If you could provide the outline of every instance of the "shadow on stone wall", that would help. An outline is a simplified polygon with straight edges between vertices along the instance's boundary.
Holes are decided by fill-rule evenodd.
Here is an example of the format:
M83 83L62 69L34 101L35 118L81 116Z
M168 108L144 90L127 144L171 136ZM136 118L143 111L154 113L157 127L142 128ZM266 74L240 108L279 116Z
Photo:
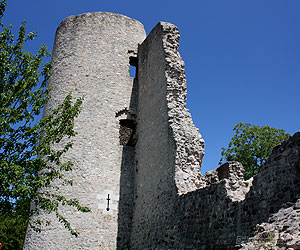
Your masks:
M117 245L117 249L124 249L129 246L130 238L130 234L132 221L134 201L134 181L135 167L134 147L130 146L124 146L123 149L121 170L120 189L119 209L118 214L118 230Z
M249 181L243 181L241 174L243 170L241 165L235 162L231 162L207 173L203 178L207 185L198 190L179 197L178 201L177 230L178 234L174 237L178 240L178 248L187 249L237 249L241 247L240 242L254 235L257 224L268 221L270 217L276 221L272 216L282 208L293 206L299 197L300 193L300 133L298 132L280 145L274 148L273 152L260 169L259 174L253 178L253 182ZM287 224L285 230L288 232L289 225ZM300 223L299 215L297 219Z
M118 225L117 248L121 250L125 249L129 249L130 243L130 236L132 223L135 193L134 179L136 170L135 165L135 152L136 136L135 132L136 128L136 122L137 94L138 83L136 77L133 82L133 85L129 109L125 109L119 112L116 116L124 115L126 119L120 119L120 143L123 147L122 156L121 170L120 181L120 195L118 213Z

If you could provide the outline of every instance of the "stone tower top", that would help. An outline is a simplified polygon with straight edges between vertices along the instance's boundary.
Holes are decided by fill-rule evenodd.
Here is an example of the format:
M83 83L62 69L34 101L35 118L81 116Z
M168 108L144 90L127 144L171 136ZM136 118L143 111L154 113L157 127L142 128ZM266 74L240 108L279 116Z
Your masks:
M97 12L68 17L62 21L57 30L52 59L53 64L52 75L48 86L52 88L50 101L44 111L44 115L49 114L54 107L63 101L66 95L71 91L74 98L84 97L84 102L82 106L82 111L75 122L75 129L78 133L75 139L73 148L65 156L65 160L71 160L75 165L69 178L73 180L73 187L61 185L60 192L64 193L68 198L78 198L81 203L91 208L91 212L84 215L76 215L72 209L61 211L79 232L81 237L77 238L70 235L53 216L51 226L45 228L41 234L29 230L26 237L31 239L25 242L24 249L78 249L79 244L84 249L116 249L116 241L118 229L118 207L120 192L120 181L123 147L119 142L119 135L120 125L116 113L130 106L134 78L129 76L130 57L137 52L138 46L146 37L143 25L139 22L123 15L103 12ZM45 219L50 215L41 215Z

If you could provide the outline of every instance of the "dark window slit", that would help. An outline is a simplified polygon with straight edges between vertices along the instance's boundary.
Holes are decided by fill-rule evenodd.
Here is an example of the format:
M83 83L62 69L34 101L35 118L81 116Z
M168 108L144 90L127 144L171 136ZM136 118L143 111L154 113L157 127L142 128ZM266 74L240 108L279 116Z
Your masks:
M136 122L133 120L127 119L123 119L119 121L120 125L120 131L119 133L120 145L125 146L135 146L136 142L136 140L134 136L136 131Z

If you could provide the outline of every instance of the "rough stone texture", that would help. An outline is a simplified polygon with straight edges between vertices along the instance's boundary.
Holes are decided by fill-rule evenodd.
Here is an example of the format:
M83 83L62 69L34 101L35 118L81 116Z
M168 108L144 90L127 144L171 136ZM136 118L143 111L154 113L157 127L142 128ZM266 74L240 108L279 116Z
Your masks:
M159 23L151 32L145 41L139 46L138 55L138 83L139 87L137 121L136 167L135 188L135 204L131 236L131 245L136 249L150 249L161 244L163 235L161 233L167 229L172 221L173 206L176 195L176 188L174 182L175 143L169 127L168 120L166 95L165 56L162 44L162 27Z
M300 193L300 132L297 132L290 138L274 148L270 156L261 167L258 174L253 179L253 183L242 204L243 209L242 216L243 217L242 228L244 233L252 234L253 230L257 224L267 221L270 216L278 211L282 206L284 204L288 202L295 203L299 197Z
M262 230L249 243L244 249L257 249L257 239L263 235L269 237L270 233L274 232L274 241L264 243L265 247L276 243L279 249L298 249L300 228L299 223L299 204L300 186L300 131L273 149L272 153L253 180L243 181L241 175L243 171L240 164L233 162L226 163L215 170L208 172L202 179L203 187L180 197L178 202L176 222L178 228L176 233L172 235L174 246L186 249L238 249L242 246L241 242L247 242L248 238L255 234L256 224Z
M251 185L251 181L244 181L242 174L244 171L241 164L237 162L230 162L224 164L215 170L209 172L201 178L203 186L194 192L190 192L179 197L177 205L177 214L176 221L177 231L175 235L171 235L174 239L174 247L178 248L189 249L233 249L235 245L236 239L240 232L241 216L241 202L249 190Z
M201 178L202 188L221 181L222 179L226 180L226 185L227 195L233 200L239 201L244 199L246 194L250 189L252 183L253 177L247 181L244 180L244 169L242 165L238 162L227 162L222 165L216 169L208 172Z
M166 101L167 99L168 115L168 120L175 143L176 147L175 156L175 181L178 192L180 194L186 193L197 189L200 185L199 179L201 175L200 170L204 153L204 141L193 122L189 111L186 107L186 98L187 94L185 72L184 67L184 63L178 51L180 35L176 26L168 23L161 23L162 31L162 42L165 58L165 72L167 92Z
M132 103L133 79L129 75L129 59L137 50L138 44L144 40L145 32L142 24L135 20L119 14L98 12L68 17L58 26L53 54L53 73L49 85L52 89L52 98L45 111L46 116L71 90L75 98L85 96L82 111L75 123L75 129L78 133L71 151L66 155L66 159L71 159L75 165L70 177L73 181L73 187L61 186L61 190L68 197L78 197L82 205L90 207L92 212L83 214L73 209L68 209L63 212L70 221L72 226L80 232L80 236L75 238L51 215L42 215L44 219L52 218L52 224L40 234L35 232L28 228L24 249L48 249L108 249L115 250L118 236L118 213L118 207L123 211L119 212L123 217L122 223L124 228L128 228L126 216L130 216L131 212L125 213L124 204L131 203L132 210L132 198L126 194L126 187L120 191L120 183L125 183L128 177L127 183L132 183L132 151L120 145L119 134L119 120L127 118L128 114L116 117L117 112L125 109L130 110ZM110 197L110 210L106 212L108 193ZM119 199L122 204L119 207Z
M79 238L74 238L56 221L40 235L28 228L24 249L115 249L122 250L127 247L137 250L195 249L199 250L228 249L299 249L300 169L300 131L274 149L255 177L247 181L243 180L243 166L237 162L229 162L201 176L200 170L204 149L204 142L193 123L189 112L186 108L186 85L184 64L178 52L179 33L176 26L168 23L158 23L145 40L143 26L138 22L124 16L110 13L90 13L68 18L58 28L53 57L54 67L50 85L53 89L52 98L46 110L46 115L71 89L75 97L85 96L83 110L75 124L78 133L73 148L65 158L74 161L76 166L71 177L74 181L74 187L62 186L68 197L78 197L83 205L88 205L93 211L88 214L79 214L72 209L64 211L74 227L81 233ZM129 77L129 64L137 67L137 75L135 79ZM109 193L111 209L107 211L107 197ZM56 218L44 214L45 219Z
M296 249L300 249L300 198L295 204L288 203L283 205L283 207L276 213L271 216L266 223L262 223L256 226L255 236L250 239L241 249L246 250L259 249L263 250L268 249L279 250Z
M173 230L176 199L179 193L183 193L195 189L200 176L200 166L204 151L203 147L204 142L192 121L189 111L185 108L186 102L186 85L184 64L178 52L179 38L177 27L172 24L160 22L156 25L147 38L139 47L138 54L138 78L139 90L137 122L136 167L136 196L131 238L131 245L136 249L168 249L169 243L166 239L166 233Z

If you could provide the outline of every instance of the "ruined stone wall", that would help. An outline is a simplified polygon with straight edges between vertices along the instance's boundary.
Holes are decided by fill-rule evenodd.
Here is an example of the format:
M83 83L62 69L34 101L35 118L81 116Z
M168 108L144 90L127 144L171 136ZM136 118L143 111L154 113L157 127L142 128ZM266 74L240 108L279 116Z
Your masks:
M49 85L53 88L51 100L45 111L46 116L72 90L74 98L84 96L83 110L75 123L76 136L73 149L64 157L76 163L70 177L74 183L72 187L60 185L62 192L69 198L78 197L82 205L91 207L91 213L79 214L75 209L67 209L63 211L73 227L81 233L76 239L51 215L42 215L43 219L51 219L53 223L39 234L28 228L24 249L81 249L122 250L129 247L135 250L200 249L206 250L221 249L256 249L256 239L265 232L276 231L276 247L285 242L282 247L300 249L293 238L299 237L299 204L300 184L300 136L299 132L273 150L271 155L254 178L247 181L243 180L243 166L236 162L229 162L201 176L200 170L204 149L204 141L192 121L190 113L186 108L186 85L184 63L178 52L180 38L176 25L159 22L146 39L142 24L125 16L111 13L89 13L65 19L58 27L53 56L53 73ZM129 77L129 64L137 67L136 79ZM250 235L255 237L247 242ZM278 241L280 236L286 241ZM244 245L238 240L245 240ZM110 199L108 208L108 194Z
M163 245L163 232L167 230L172 220L171 216L174 212L173 206L176 195L176 189L174 181L174 169L175 159L174 154L176 149L174 140L168 124L167 105L166 97L167 89L165 70L166 61L162 43L163 29L162 25L158 24L151 32L143 43L139 46L138 53L138 80L139 92L138 96L137 129L136 160L135 195L135 204L132 229L131 234L131 245L136 249L150 249Z
M300 141L298 133L274 149L270 157L261 168L259 174L252 179L244 182L243 175L243 166L236 162L229 162L208 173L204 176L200 175L201 162L204 152L204 142L192 122L189 112L185 107L186 87L184 64L178 52L179 33L174 25L167 23L159 23L139 48L138 78L139 94L138 100L136 160L137 164L135 184L136 197L131 236L131 246L135 249L232 249L241 248L241 242L254 234L256 225L265 221L289 202L290 206L294 205L300 193L299 166L300 159L299 150ZM287 223L284 227L288 232L291 226ZM300 217L296 216L298 222Z
M250 250L254 249L261 250L269 249L276 250L289 250L300 249L300 198L294 203L290 203L284 204L280 210L274 214L269 217L267 221L264 222L257 225L256 226L254 237L252 237L246 241L241 244L243 250Z
M116 250L118 231L118 211L120 188L121 166L133 168L131 160L132 150L124 150L119 140L120 120L122 116L115 117L119 111L130 108L133 79L129 75L129 58L146 36L142 23L122 15L102 12L68 17L60 24L57 30L53 54L53 73L48 87L52 87L51 100L45 110L45 116L49 113L51 109L61 102L68 93L72 91L74 98L84 97L82 111L75 123L75 129L78 133L75 139L73 148L69 151L65 158L75 163L69 177L73 180L73 186L61 186L61 192L69 198L78 198L82 205L92 208L90 213L80 214L74 208L66 209L62 212L80 234L77 238L73 237L53 215L42 215L43 219L52 219L52 224L44 229L41 233L37 233L28 228L24 249L28 250L57 249L105 249ZM128 173L123 175L123 181L133 176ZM109 209L107 212L107 202L108 194L110 199ZM123 196L122 203L127 198L123 190Z
M171 235L176 243L177 248L210 250L217 249L232 249L235 245L236 239L240 232L240 225L241 221L240 212L240 201L244 198L250 187L251 181L247 182L243 181L243 169L242 165L236 162L231 162L225 164L214 170L207 173L202 179L203 183L207 184L195 191L186 194L179 197L177 203L177 215L176 219L177 231L176 235Z
M151 32L145 41L139 46L138 55L138 84L139 88L137 120L136 166L135 193L136 197L131 237L131 245L136 249L169 249L170 243L168 235L174 231L174 219L176 199L180 193L185 193L191 190L195 190L200 176L200 167L204 151L204 142L192 121L190 113L186 108L186 85L184 64L178 52L179 42L179 34L176 26L168 23L159 23Z
M279 234L275 242L274 249L282 247L292 247L295 249L300 249L300 212L299 208L300 190L300 132L297 132L287 140L274 148L270 156L261 167L258 174L254 177L252 186L242 203L242 231L249 236L253 236L255 231L257 235L262 232L264 227L264 223L269 224L265 228L270 231L274 230L274 234ZM261 229L257 228L257 224L262 224ZM295 239L298 239L297 244Z
M272 153L255 177L247 181L243 181L243 168L241 164L234 162L229 162L210 172L201 178L203 185L200 189L181 196L178 201L176 210L178 215L176 224L178 228L177 233L172 236L177 246L186 249L237 249L242 247L242 243L247 243L250 237L256 234L243 249L272 249L264 247L273 245L273 249L286 249L290 247L294 249L300 249L299 241L300 229L300 212L299 208L300 188L300 133L298 132L289 139L273 149ZM270 237L273 237L271 242Z
M166 97L168 112L168 119L169 127L175 142L176 147L175 156L175 182L178 194L183 194L197 189L201 185L200 178L201 175L200 170L204 153L204 142L198 130L193 123L190 112L186 107L187 87L184 67L184 63L178 51L179 47L179 41L180 35L176 26L169 23L162 23L163 32L162 41L165 59L165 72L167 93Z

